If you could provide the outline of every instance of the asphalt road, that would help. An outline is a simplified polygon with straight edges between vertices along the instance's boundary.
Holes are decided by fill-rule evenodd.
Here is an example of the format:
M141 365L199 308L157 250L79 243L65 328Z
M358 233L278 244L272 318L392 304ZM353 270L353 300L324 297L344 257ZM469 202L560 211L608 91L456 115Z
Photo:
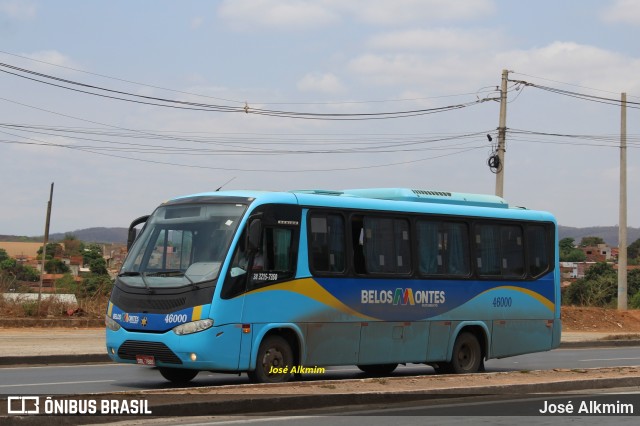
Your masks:
M156 370L135 365L109 363L88 365L26 366L0 368L0 395L25 395L30 394L49 395L78 394L171 388L175 386L164 380ZM556 368L589 368L640 365L640 352L634 347L615 348L562 349L486 362L486 370L490 372L535 370L546 370ZM192 386L210 386L249 383L246 376L201 372L192 383ZM326 373L315 377L324 380L367 377L354 366L328 368ZM416 365L398 368L393 376L429 375L434 373L431 367ZM313 380L315 376L305 376L305 380Z

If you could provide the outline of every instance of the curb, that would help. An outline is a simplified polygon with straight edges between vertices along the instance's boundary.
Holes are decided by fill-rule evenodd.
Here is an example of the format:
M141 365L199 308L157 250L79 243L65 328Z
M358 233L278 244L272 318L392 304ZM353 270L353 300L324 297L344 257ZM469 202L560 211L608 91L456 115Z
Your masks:
M575 348L608 347L627 347L640 346L640 339L630 339L628 340L621 339L617 340L597 340L585 341L565 342L561 342L559 349Z
M104 354L89 354L67 355L50 355L28 356L16 356L0 357L0 367L27 365L47 365L70 364L84 364L113 362L106 353L106 350Z
M105 353L97 353L95 354L79 354L73 355L69 354L59 355L17 356L10 356L0 357L0 367L26 365L44 365L96 363L112 363L111 358ZM594 348L607 347L632 347L636 346L640 347L640 339L635 340L604 340L588 341L562 342L558 349Z
M72 330L75 328L104 328L105 326L104 319L88 318L22 318L16 319L4 318L0 318L0 328L31 328L35 327L40 328L67 328Z

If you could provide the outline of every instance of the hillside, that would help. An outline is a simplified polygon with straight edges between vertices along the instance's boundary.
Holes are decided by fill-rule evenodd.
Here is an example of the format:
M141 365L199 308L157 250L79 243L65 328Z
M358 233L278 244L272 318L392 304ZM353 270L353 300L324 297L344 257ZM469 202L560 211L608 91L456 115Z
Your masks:
M580 243L581 239L584 237L593 236L602 238L607 244L613 247L617 247L618 243L619 231L617 226L608 226L579 228L563 226L560 225L558 229L560 239L567 238L573 238L576 244ZM627 227L627 243L630 244L640 238L640 228Z
M559 235L560 239L567 238L573 238L578 244L583 237L592 236L600 237L608 244L613 247L618 247L618 226L607 226L578 228L559 225ZM87 242L112 243L118 243L125 244L127 239L127 228L115 228L95 227L85 229L77 230L70 232L80 240ZM32 237L8 235L0 235L0 241L31 241L40 242L43 238L42 236ZM640 238L640 228L635 228L629 227L627 239L628 245ZM65 233L56 233L50 235L50 240L54 241L58 241L64 238Z
M110 243L125 244L127 240L127 228L115 228L96 227L90 228L67 232L74 235L79 240L89 243ZM0 241L38 242L43 241L43 236L30 237L10 235L0 235ZM49 240L54 242L63 240L66 233L54 233L49 235Z
M70 232L78 239L85 242L110 243L126 244L128 229L126 228L115 228L95 227ZM50 235L50 240L55 241L64 239L66 233L56 233Z

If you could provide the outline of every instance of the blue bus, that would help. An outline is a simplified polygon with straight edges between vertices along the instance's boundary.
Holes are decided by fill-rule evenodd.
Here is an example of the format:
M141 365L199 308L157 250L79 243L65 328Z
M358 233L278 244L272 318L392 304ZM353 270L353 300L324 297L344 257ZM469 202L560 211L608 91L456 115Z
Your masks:
M367 374L389 374L400 364L414 363L431 365L438 373L471 373L483 370L485 360L553 349L559 345L561 330L557 224L552 214L509 206L504 199L493 196L395 188L339 190L305 190L286 192L228 191L195 194L166 201L151 214L134 220L129 229L129 253L114 284L106 315L106 345L109 356L117 362L155 366L166 380L186 384L201 371L246 373L255 382L282 382L304 373L321 373L326 366L355 365Z

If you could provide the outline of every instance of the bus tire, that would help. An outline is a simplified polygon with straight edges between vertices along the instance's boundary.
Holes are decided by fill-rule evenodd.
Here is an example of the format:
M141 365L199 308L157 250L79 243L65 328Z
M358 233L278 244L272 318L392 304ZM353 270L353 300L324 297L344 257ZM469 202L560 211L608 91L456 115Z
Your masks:
M478 372L483 364L481 345L474 334L467 332L462 332L457 336L453 349L452 357L450 365L451 372L458 374L465 374Z
M291 370L293 366L293 352L288 342L283 337L276 335L266 336L260 344L258 351L255 370L247 372L251 381L261 383L273 383L286 382L290 380L292 375ZM272 372L272 368L280 370L277 372Z
M375 375L386 375L391 373L397 368L398 364L375 364L373 365L356 365L360 370L368 374Z
M198 370L184 369L163 367L159 367L158 369L163 377L169 381L173 383L180 384L185 384L191 381L199 372Z

